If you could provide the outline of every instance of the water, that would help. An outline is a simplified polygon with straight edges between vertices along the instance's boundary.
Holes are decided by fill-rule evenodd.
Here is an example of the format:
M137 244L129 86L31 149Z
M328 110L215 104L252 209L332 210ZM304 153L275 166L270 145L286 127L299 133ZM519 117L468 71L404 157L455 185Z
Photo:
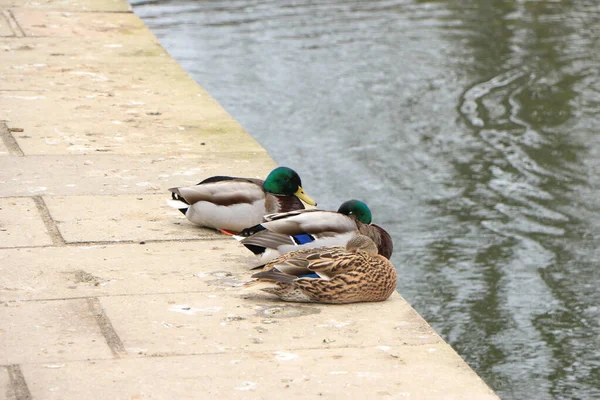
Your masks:
M494 0L471 2L455 0L353 1L251 1L133 0L135 12L145 20L171 54L270 152L277 162L299 170L306 190L324 207L335 209L345 200L358 197L370 204L376 221L391 233L397 249L392 259L400 274L398 289L503 399L600 399L600 4L595 0Z

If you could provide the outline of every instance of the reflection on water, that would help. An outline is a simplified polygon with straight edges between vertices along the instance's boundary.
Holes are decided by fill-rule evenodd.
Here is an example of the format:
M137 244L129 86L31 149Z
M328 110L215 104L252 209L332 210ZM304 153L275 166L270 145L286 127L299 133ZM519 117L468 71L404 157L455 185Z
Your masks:
M504 399L558 398L600 398L600 201L600 128L597 123L600 106L600 13L597 1L507 0L468 2L441 0L286 2L244 1L133 1L134 8L193 77L259 140L279 163L292 166L302 174L304 184L325 208L335 208L346 199L359 197L372 207L376 222L389 229L398 250L392 259L400 274L399 291Z

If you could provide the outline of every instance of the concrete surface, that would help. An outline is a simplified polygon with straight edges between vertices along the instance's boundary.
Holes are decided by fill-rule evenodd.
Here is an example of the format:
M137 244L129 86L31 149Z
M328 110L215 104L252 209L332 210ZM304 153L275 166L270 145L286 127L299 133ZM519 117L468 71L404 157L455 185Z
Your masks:
M316 398L495 399L495 395L399 294L382 303L338 306L282 303L263 293L241 289L255 259L233 239L190 225L178 211L166 207L167 187L192 184L214 174L264 177L275 165L264 149L179 67L123 0L0 0L0 223L0 399L176 399L185 398L297 399Z

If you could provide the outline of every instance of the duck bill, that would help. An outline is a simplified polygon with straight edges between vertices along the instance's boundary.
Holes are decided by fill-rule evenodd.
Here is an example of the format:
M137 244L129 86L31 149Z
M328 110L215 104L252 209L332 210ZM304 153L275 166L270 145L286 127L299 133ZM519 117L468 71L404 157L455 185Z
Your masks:
M293 194L305 203L312 206L316 206L317 204L311 197L306 194L302 188L303 187L299 187L297 191Z

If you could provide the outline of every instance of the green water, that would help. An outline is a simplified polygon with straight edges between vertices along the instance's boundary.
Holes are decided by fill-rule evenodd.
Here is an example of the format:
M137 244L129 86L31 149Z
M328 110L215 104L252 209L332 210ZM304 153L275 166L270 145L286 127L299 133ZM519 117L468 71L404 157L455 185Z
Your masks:
M392 259L400 274L399 291L503 399L600 399L600 3L596 1L294 1L135 1L134 9L153 30L166 48L281 164L291 166L301 174L305 188L323 207L336 209L342 201L355 197L368 202L374 213L374 221L391 232L397 250Z

